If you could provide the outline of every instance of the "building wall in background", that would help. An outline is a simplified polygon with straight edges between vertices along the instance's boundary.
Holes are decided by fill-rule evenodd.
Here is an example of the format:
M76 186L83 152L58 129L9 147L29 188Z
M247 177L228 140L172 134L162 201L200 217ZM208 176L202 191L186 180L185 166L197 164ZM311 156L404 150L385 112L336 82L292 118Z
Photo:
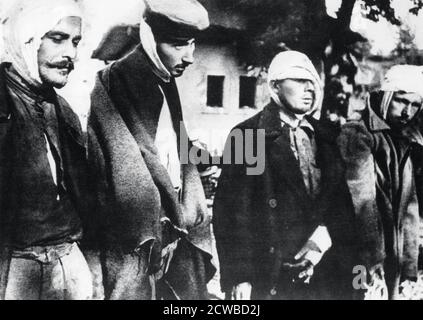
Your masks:
M195 55L196 59L194 64L188 68L184 75L177 80L182 102L185 120L189 134L192 139L198 139L207 145L209 151L216 155L221 155L226 138L230 130L237 124L245 120L260 111L269 100L265 79L258 77L255 93L254 108L240 106L240 76L251 76L241 64L237 57L236 47L230 44L228 45L198 45ZM217 76L224 77L223 88L223 102L221 107L211 106L207 105L208 76Z

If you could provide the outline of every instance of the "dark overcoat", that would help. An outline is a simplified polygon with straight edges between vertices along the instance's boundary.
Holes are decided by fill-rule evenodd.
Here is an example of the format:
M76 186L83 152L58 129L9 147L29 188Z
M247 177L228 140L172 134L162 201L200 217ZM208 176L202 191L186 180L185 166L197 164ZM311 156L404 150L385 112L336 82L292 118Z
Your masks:
M158 121L163 104L162 88L167 97L174 128L179 141L187 138L182 120L182 112L178 93L174 79L169 83L164 83L153 73L149 60L140 45L133 52L99 73L92 96L92 102L88 125L88 155L95 207L92 211L92 220L96 234L93 239L99 240L101 250L121 251L126 255L140 250L148 253L143 256L150 272L154 273L160 263L160 253L177 239L181 239L168 271L160 283L166 283L180 299L195 299L206 298L206 284L214 272L214 268L211 263L211 244L210 217L207 212L204 192L196 166L190 163L181 163L182 190L178 198L166 169L161 163L154 143ZM179 136L183 130L184 137Z
M8 246L13 230L13 222L14 218L10 213L7 207L13 194L9 192L14 182L10 180L13 169L13 147L11 143L14 125L14 103L7 90L5 75L5 71L9 64L4 63L0 65L0 280L0 299L4 298L5 289L7 284L8 271L10 259L10 249ZM87 203L86 199L87 189L86 152L85 145L80 123L78 117L64 99L57 95L57 100L55 103L59 126L59 136L64 169L64 182L74 205L77 209L82 219L86 216Z
M317 164L321 171L321 192L314 200L308 195L298 163L290 146L289 130L286 125L282 128L277 105L271 102L262 112L235 127L233 131L242 131L245 138L247 129L265 129L265 169L261 175L246 175L247 164L224 164L214 204L214 226L221 269L221 284L224 291L229 292L234 285L244 282L250 282L253 287L253 298L265 299L272 288L277 285L281 262L291 261L319 225L327 225L334 244L318 266L312 284L325 283L325 289L313 298L342 298L341 289L347 291L351 289L345 281L352 273L352 261L351 254L354 250L354 230L352 206L347 187L343 178L343 165L335 143L336 133L326 129L314 119L308 119L314 128L317 147ZM228 140L225 151L235 153L234 145ZM253 152L257 151L256 141ZM334 267L338 272L333 273Z
M361 219L361 230L367 229L367 235L363 231L359 234L361 238L365 237L367 245L360 248L360 254L368 256L372 263L383 265L390 298L398 297L400 281L405 279L416 280L418 269L419 239L419 207L416 189L415 172L412 160L413 150L422 147L411 142L408 138L392 130L389 126L375 111L380 101L377 94L372 94L364 113L362 121L348 124L343 127L338 143L347 163L347 181L350 187L357 218ZM369 220L373 226L369 229ZM361 186L357 189L354 185Z

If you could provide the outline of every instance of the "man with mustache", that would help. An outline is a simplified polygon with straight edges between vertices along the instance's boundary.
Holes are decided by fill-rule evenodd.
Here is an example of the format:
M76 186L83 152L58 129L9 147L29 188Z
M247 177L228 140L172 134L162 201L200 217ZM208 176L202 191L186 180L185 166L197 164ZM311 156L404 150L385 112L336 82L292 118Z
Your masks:
M338 139L340 150L346 165L346 177L355 209L355 219L357 250L356 264L365 267L367 276L363 285L356 288L358 297L373 299L385 299L412 298L412 292L417 279L419 244L419 207L416 189L416 166L421 167L421 163L413 163L419 156L423 140L416 123L417 118L421 111L423 99L423 69L417 66L407 65L396 65L387 72L380 91L371 93L363 117L363 121L349 123L344 126Z
M272 100L260 113L235 127L235 132L251 130L256 134L264 130L265 138L265 155L256 155L265 157L265 172L260 175L247 175L247 163L240 164L233 162L223 166L214 203L214 229L221 269L221 286L228 299L311 299L342 298L345 287L337 280L347 272L329 263L330 252L336 249L338 237L342 233L349 237L348 216L352 216L345 182L342 178L341 160L337 151L335 141L336 134L330 128L326 128L317 120L321 106L322 87L318 73L307 56L297 51L287 51L278 54L269 66L268 83ZM237 147L229 137L225 150L233 155ZM337 273L330 274L335 269Z
M92 295L91 273L78 245L82 237L81 216L86 206L83 197L86 193L86 166L84 141L79 120L66 101L54 91L66 85L76 57L78 45L81 39L81 11L73 0L33 0L29 1L16 1L11 7L4 25L4 39L7 62L0 64L0 299L15 300L40 300L90 299Z
M99 73L93 93L88 129L89 143L88 157L97 207L92 212L92 223L97 226L99 245L102 257L105 293L106 299L207 299L206 284L214 272L211 260L210 220L208 216L204 192L196 166L191 163L183 163L179 146L182 138L187 140L175 78L182 76L186 68L194 62L195 39L200 32L209 26L208 12L195 0L147 0L145 15L140 24L140 44L128 55Z

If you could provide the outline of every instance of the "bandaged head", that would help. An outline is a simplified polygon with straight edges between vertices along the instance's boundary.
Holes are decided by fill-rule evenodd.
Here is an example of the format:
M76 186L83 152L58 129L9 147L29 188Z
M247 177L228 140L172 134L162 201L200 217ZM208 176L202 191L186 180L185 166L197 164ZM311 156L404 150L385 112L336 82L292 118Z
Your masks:
M323 92L320 78L315 68L309 58L303 53L295 51L284 51L275 56L270 65L268 71L268 84L271 97L279 106L283 105L277 93L274 89L274 82L289 79L297 80L298 79L311 81L314 87L314 91L315 97L313 105L307 114L312 114L314 118L319 118L320 114L322 99L322 94Z
M81 10L74 0L17 0L11 7L8 12L4 25L4 33L3 33L6 57L7 61L11 62L17 72L27 81L33 86L38 87L42 85L42 81L39 74L38 57L38 52L42 42L42 38L58 24L63 19L69 17L77 17L82 18Z
M381 86L381 91L384 93L380 107L380 110L376 110L382 117L382 118L386 120L389 107L391 103L395 92L414 93L419 94L423 99L423 67L419 66L411 65L396 65L389 69L384 78L383 82Z

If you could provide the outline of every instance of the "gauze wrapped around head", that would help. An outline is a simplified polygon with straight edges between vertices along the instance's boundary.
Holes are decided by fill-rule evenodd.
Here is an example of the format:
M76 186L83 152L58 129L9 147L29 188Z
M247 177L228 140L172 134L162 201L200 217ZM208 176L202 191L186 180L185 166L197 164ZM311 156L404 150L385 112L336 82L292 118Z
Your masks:
M396 65L390 68L385 76L384 80L382 84L381 89L384 93L380 107L380 110L375 110L381 115L384 120L386 120L388 109L393 97L394 93L397 92L415 93L420 95L423 99L423 67L419 66L411 65Z
M157 49L157 44L155 38L149 25L142 19L140 23L140 41L143 48L152 63L152 68L154 73L161 79L165 82L170 82L171 75L162 62L158 54Z
M77 3L73 0L17 0L8 11L4 25L4 33L3 33L6 57L7 61L12 63L17 72L27 81L32 85L38 87L42 84L38 69L38 52L41 46L42 38L60 22L63 18L70 17L78 17L82 18L82 14L80 8Z
M316 119L320 119L320 114L322 102L323 92L322 84L319 76L314 66L308 57L303 53L296 51L285 51L276 55L269 66L268 75L268 81L269 91L272 98L278 105L282 105L282 104L277 94L273 88L273 82L276 81L288 79L305 79L309 80L313 83L315 92L315 99L313 107L307 114L312 114Z

